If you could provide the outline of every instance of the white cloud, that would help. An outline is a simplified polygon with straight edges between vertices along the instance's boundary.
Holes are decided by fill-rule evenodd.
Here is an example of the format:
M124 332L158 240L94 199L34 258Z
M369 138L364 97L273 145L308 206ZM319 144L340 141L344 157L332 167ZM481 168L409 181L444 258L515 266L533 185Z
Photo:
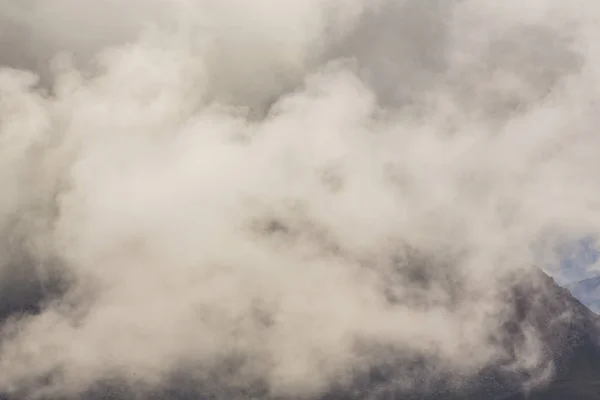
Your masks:
M599 9L590 2L519 2L467 1L341 2L318 0L294 3L225 1L151 2L76 2L64 0L50 4L35 1L18 13L0 1L0 20L12 20L13 38L2 46L4 64L45 74L51 95L38 92L24 72L5 69L0 74L0 228L36 260L59 259L74 281L63 300L48 305L40 314L14 320L0 352L0 388L33 388L50 374L56 374L49 390L65 393L83 391L94 382L116 374L133 384L159 384L173 370L185 367L202 379L231 356L246 360L235 374L240 386L261 378L276 395L312 394L346 378L351 371L380 361L379 347L437 357L440 367L468 376L504 354L491 340L506 313L505 288L534 262L533 245L556 234L570 239L597 232L598 220L597 96L596 24ZM544 369L534 331L524 325L527 341L515 365ZM78 71L62 63L53 77L46 66L58 51L72 52L95 67ZM34 54L10 57L28 39ZM153 20L156 26L139 37L136 32Z

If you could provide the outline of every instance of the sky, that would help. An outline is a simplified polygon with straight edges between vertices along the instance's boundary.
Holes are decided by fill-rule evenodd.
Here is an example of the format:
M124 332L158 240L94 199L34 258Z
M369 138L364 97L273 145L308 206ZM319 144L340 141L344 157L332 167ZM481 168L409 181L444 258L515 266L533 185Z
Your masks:
M548 274L553 277L558 284L564 286L589 278L600 276L600 269L598 265L599 254L596 240L592 235L578 240L563 242L559 242L553 250L555 255L553 261L545 262L543 256L540 256L539 266Z
M599 253L595 246L594 238L586 238L573 245L574 249L570 248L567 255L561 263L561 268L564 272L565 278L571 283L580 280L600 276L600 270L598 267L597 263L599 259Z
M513 311L508 295L520 282L536 279L534 265L542 266L560 281L575 279L564 263L564 246L600 233L599 103L600 99L600 6L593 0L315 0L288 2L272 0L26 0L0 0L0 284L7 304L29 304L22 313L4 309L0 341L0 391L55 398L81 395L98 383L116 378L133 391L166 386L173 375L182 373L217 394L222 387L243 390L261 384L272 398L312 398L335 386L351 385L355 376L395 357L419 356L436 362L425 373L400 370L396 384L410 389L451 373L459 384L499 361L540 381L553 371L540 343L540 334L526 320L517 328L524 338L511 353L502 346L502 327Z

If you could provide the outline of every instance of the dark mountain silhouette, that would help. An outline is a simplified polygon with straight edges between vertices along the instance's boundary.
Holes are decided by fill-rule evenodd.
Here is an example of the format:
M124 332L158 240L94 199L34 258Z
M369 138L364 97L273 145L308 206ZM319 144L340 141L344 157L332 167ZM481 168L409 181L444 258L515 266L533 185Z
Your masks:
M436 374L434 379L430 373L433 361L415 355L411 357L405 354L357 377L352 388L337 388L323 395L318 400L374 399L431 400L485 400L560 400L567 399L590 400L600 398L600 347L598 343L599 317L574 298L567 289L559 287L553 279L536 269L532 274L526 276L506 293L512 311L507 315L498 336L509 353L518 351L517 344L524 339L518 327L525 322L541 333L545 357L554 364L554 374L548 382L527 390L524 383L533 378L526 373L507 368L503 363L489 367L474 378L459 385L452 384L454 377ZM175 373L170 383L160 390L150 389L143 393L131 390L117 380L102 382L80 397L93 400L157 399L175 400L220 399L263 399L267 397L265 388L260 385L241 392L217 382L227 382L226 372L211 382L199 382L181 373ZM40 282L17 277L13 283L18 284L20 295L8 285L3 287L0 307L3 320L15 314L39 312L48 295L56 297L64 290L66 284L59 279L50 280L53 290L42 290ZM408 372L412 378L422 376L424 389L419 391L398 389L394 382ZM18 400L28 398L23 394L0 395L0 400Z
M402 393L382 391L381 395L373 397L379 399L424 399L479 400L483 399L512 400L557 400L567 399L590 400L600 398L600 347L598 341L598 329L600 318L572 296L568 290L557 285L553 280L541 271L537 271L510 291L510 301L513 307L512 315L504 321L504 328L508 336L505 345L509 348L522 339L516 327L525 322L530 324L542 335L545 353L555 366L555 371L550 381L526 391L522 383L529 378L526 374L508 372L500 365L490 367L460 389L446 389L443 381L438 387L425 393ZM336 400L362 397L339 396ZM566 315L565 319L556 319L560 315Z
M500 399L515 400L528 399L539 400L579 399L583 400L600 398L600 353L598 329L599 317L573 297L567 289L559 287L551 278L540 272L542 290L537 295L527 296L527 283L522 286L522 291L517 290L513 301L517 311L514 316L518 320L527 319L542 333L547 350L555 365L555 372L550 382L535 389L527 394L522 391L500 395ZM570 317L560 322L547 323L565 311Z

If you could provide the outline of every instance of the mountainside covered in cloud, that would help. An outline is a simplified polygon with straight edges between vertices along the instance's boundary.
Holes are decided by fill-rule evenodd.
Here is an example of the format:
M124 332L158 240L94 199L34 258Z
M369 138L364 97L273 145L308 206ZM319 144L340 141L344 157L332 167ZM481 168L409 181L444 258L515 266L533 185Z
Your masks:
M444 370L441 360L401 349L388 349L378 357L378 362L365 369L355 369L344 385L332 387L306 398L322 400L359 399L469 400L484 399L541 399L548 400L570 398L590 400L600 397L600 350L599 335L600 319L540 271L532 269L525 279L505 293L506 307L498 330L491 335L490 341L503 349L503 356L470 377ZM268 387L260 384L242 389L228 383L232 371L224 365L211 380L198 379L185 369L174 371L170 377L158 385L132 387L127 382L128 377L114 376L102 379L74 397L88 399L161 399L184 400L220 398L236 399L257 398L270 398ZM4 322L7 318L27 314L34 315L40 312L39 305L66 291L57 281L43 290L39 282L15 278L12 283L19 289L19 295L3 289ZM536 335L535 359L521 360L523 350L532 345L528 335ZM10 394L0 395L1 400L17 400L26 398L27 388ZM534 374L523 361L539 365ZM235 368L235 360L230 360L229 368ZM52 395L41 398L56 398Z
M503 0L310 0L299 2L229 0L129 1L56 0L0 1L0 355L0 391L12 399L153 398L267 399L508 398L531 392L533 396L595 396L598 357L596 317L532 264L552 272L561 266L560 248L583 237L594 237L600 225L598 104L600 96L599 6L592 0Z

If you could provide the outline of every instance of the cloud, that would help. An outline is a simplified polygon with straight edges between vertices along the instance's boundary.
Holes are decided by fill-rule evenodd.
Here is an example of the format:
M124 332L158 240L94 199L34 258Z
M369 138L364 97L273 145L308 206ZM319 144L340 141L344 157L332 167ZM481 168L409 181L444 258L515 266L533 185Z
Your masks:
M29 290L44 302L6 320L0 355L0 389L53 396L78 394L116 376L132 388L160 386L179 370L205 385L244 389L260 382L272 396L314 396L336 385L349 385L355 374L399 356L417 355L436 362L421 377L452 373L466 379L507 354L496 338L511 309L505 293L531 272L539 248L597 232L598 223L597 88L596 6L587 1L565 2L417 1L312 0L299 3L191 0L176 2L61 2L33 1L19 7L0 1L0 21L9 21L0 74L0 222L4 249L0 267L7 283L18 273L30 277ZM537 331L522 325L526 340L512 361L516 367L547 373ZM412 387L419 377L408 369L398 371L401 386Z

